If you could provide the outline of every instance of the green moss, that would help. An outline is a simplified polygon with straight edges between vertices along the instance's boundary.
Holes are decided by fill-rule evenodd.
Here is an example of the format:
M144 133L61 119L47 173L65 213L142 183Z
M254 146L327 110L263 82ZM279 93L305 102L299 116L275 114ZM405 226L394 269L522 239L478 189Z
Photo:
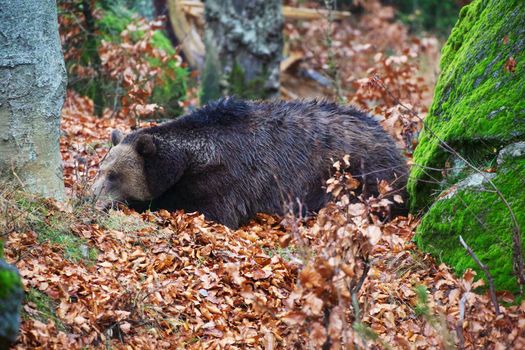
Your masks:
M245 73L243 69L239 63L235 62L232 68L232 70L228 77L229 89L229 94L232 95L247 99L264 99L269 97L265 92L264 85L267 79L267 72L264 72L250 80L246 79Z
M0 299L4 298L8 295L12 293L12 291L16 289L21 289L22 285L20 278L16 270L12 269L0 269Z
M461 10L459 19L443 49L441 65L442 70L435 92L434 100L426 120L429 129L422 132L414 157L414 165L408 185L413 210L429 207L417 231L416 239L419 246L453 267L459 275L469 268L477 270L479 277L484 275L458 241L460 233L482 262L488 265L494 278L497 289L517 291L518 287L512 268L512 232L513 228L507 208L491 187L462 189L450 198L436 201L436 195L450 188L473 172L465 167L444 178L442 170L429 170L429 168L443 169L447 163L453 165L455 157L446 151L432 132L480 169L495 168L496 151L512 142L525 139L525 41L522 30L525 26L525 2L518 0L503 1L491 0L476 0ZM508 162L499 168L493 181L511 205L521 227L525 227L525 159L516 159ZM506 64L511 58L517 63L513 71L506 68Z
M54 244L61 248L66 259L77 262L80 261L90 264L96 260L98 253L96 249L88 245L87 241L75 235L70 231L69 226L74 218L64 213L55 210L51 212L44 201L37 198L32 198L21 192L16 200L17 207L27 215L24 225L26 225L38 234L38 240L40 243L47 242Z
M111 210L107 215L103 215L99 217L99 223L104 227L111 230L117 230L126 233L136 232L148 228L152 228L152 225L138 217L125 214L120 211Z
M441 73L435 92L434 100L425 123L442 139L454 148L461 152L470 147L491 143L497 145L503 145L525 136L525 54L525 38L519 29L525 27L525 2L518 0L501 1L493 0L477 0L462 9L459 19L442 51ZM439 182L441 175L439 171L428 171L426 167L442 168L448 158L448 154L440 145L438 140L427 131L423 131L417 148L414 154L414 162L420 166L414 166L408 185L413 211L422 208L432 202L438 185L428 182ZM515 72L508 72L504 67L510 56L516 60Z
M483 188L473 191L472 189L460 191L450 199L440 200L433 204L428 213L424 216L420 225L417 230L416 241L421 248L431 253L442 261L452 266L458 274L462 274L468 267L477 271L478 275L484 277L482 272L460 244L458 237L462 235L467 244L472 248L480 260L490 268L497 290L519 291L512 268L512 233L513 227L508 210L497 194L493 192L488 183ZM522 230L525 226L525 159L518 159L508 163L499 170L493 181L510 204Z
M15 341L18 332L20 321L19 314L24 293L22 284L16 268L8 264L4 261L0 259L0 349L7 349L9 344Z
M207 49L205 61L205 66L202 75L202 84L200 94L200 101L203 105L209 102L217 99L221 97L221 73L222 69L220 65L218 54L216 50L214 45L206 45Z
M30 288L28 292L25 297L25 303L32 303L39 314L31 316L44 323L48 323L49 319L53 321L58 330L63 331L67 330L63 322L58 318L56 314L56 310L57 304L47 295L34 288ZM26 317L29 315L25 314L22 316Z
M98 39L104 40L110 42L120 42L120 33L125 30L128 25L132 22L133 18L133 13L127 9L121 6L111 6L105 11L103 16L97 21L97 25L100 34Z

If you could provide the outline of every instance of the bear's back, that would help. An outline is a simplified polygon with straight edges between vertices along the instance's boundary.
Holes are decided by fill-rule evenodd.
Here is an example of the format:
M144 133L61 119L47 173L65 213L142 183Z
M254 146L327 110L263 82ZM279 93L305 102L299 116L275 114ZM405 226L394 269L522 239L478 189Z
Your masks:
M162 124L157 127L159 132L179 131L184 132L192 130L194 131L213 128L217 129L226 128L241 128L245 126L265 128L272 125L279 126L301 126L306 130L310 129L320 121L329 121L338 122L342 118L352 123L361 124L376 128L380 126L375 119L367 114L351 106L343 107L331 102L322 100L298 101L246 101L233 98L223 98L204 106L191 113L178 118L170 122Z

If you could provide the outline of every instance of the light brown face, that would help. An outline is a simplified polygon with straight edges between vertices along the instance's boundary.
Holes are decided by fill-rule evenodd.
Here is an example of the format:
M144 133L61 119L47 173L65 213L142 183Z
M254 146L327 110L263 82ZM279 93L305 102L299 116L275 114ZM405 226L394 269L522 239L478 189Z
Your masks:
M131 200L145 201L153 199L148 189L144 171L144 161L142 156L138 154L134 147L130 144L120 143L124 136L118 132L112 132L112 138L113 146L104 160L100 165L99 173L92 189L97 201L97 207L106 207L115 202L123 202Z

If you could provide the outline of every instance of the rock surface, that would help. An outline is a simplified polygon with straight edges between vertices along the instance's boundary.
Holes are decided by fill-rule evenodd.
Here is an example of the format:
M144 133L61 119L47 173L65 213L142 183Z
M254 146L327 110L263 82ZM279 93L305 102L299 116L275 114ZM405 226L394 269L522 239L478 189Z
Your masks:
M23 297L23 290L19 275L16 269L0 259L0 349L8 349L9 345L15 341L17 336L20 323L20 309Z

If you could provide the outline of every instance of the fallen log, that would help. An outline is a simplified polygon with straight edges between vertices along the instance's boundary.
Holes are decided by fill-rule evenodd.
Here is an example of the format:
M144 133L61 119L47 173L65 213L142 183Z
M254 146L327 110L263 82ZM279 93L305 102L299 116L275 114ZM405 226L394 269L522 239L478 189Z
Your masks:
M315 9L303 8L288 6L283 6L283 15L286 20L314 20L328 18L330 15L330 11L325 9ZM194 0L183 0L178 2L180 2L184 10L187 14L197 18L204 16L204 3ZM337 20L348 18L351 16L351 12L345 11L331 11L332 19Z

